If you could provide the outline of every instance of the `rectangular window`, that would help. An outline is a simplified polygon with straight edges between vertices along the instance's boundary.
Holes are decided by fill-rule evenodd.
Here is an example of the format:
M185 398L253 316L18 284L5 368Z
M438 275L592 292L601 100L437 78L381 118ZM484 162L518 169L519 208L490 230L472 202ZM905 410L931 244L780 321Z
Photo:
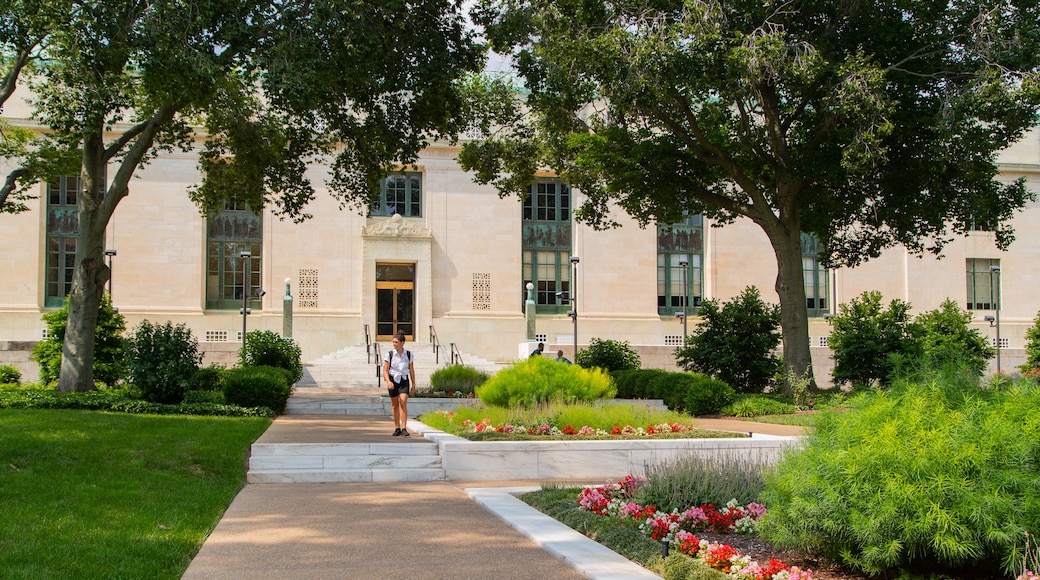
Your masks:
M393 173L381 181L380 188L380 194L377 206L372 208L371 216L391 216L398 213L404 217L421 217L422 199L422 184L421 173L413 172Z
M803 276L807 310L810 317L819 317L830 312L828 303L829 291L829 273L827 269L821 266L818 255L821 248L818 240L814 235L802 233L801 237Z
M47 184L47 220L45 307L59 307L63 305L65 296L71 292L78 238L78 212L77 201L80 185L80 178L73 176L64 176Z
M262 306L257 294L261 288L262 272L262 219L242 204L230 200L219 214L207 222L206 307L212 309L238 309L242 307L244 295L248 295L249 307L257 310ZM241 256L244 251L251 255L246 259Z
M992 310L997 308L997 302L998 292L997 288L1000 263L999 259L986 259L970 258L966 260L967 278L967 310Z
M660 316L673 316L684 311L684 301L686 301L686 314L695 315L703 297L703 222L701 214L695 214L676 224L657 224L657 253L658 309Z
M523 206L522 234L523 254L523 299L526 300L526 284L533 283L535 290L536 311L540 313L563 313L571 308L558 293L567 292L570 299L571 280L571 193L568 185L556 179L540 179L531 185Z

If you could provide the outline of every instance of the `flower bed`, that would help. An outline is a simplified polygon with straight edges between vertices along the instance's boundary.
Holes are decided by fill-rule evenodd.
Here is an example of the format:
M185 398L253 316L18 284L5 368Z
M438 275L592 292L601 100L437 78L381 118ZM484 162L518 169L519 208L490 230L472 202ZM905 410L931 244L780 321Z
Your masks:
M696 559L707 567L729 574L731 578L742 580L812 580L812 570L804 570L775 559L763 565L742 554L727 544L699 539L695 534L701 532L755 534L757 523L766 512L765 506L753 502L740 507L734 499L721 509L711 504L705 504L680 512L676 510L670 513L658 511L654 506L642 506L633 501L643 480L629 475L617 483L581 490L578 500L579 506L602 516L641 521L640 530L649 537Z
M464 430L459 434L493 432L509 434L521 434L545 436L563 436L567 435L580 436L623 436L644 437L652 435L690 432L692 428L678 423L663 423L644 427L624 426L616 425L610 430L594 428L586 425L577 428L571 425L567 425L562 428L545 423L531 425L515 424L495 424L490 418L485 418L480 421L465 420L460 423ZM454 416L453 411L439 410L435 412L450 417Z

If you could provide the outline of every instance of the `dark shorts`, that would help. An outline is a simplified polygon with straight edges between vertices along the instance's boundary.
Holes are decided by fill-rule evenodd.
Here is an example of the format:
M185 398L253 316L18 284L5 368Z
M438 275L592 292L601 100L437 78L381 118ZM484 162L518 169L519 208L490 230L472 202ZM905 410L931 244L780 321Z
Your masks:
M400 383L396 383L391 379L392 387L388 389L390 398L396 397L401 394L408 395L410 391L409 377L402 377Z

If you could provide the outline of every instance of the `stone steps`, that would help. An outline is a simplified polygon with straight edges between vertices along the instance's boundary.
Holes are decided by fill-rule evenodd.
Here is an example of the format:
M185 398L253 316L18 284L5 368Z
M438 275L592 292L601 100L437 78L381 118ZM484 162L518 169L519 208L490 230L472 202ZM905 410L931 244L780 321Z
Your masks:
M247 483L330 483L408 481L440 481L446 478L436 443L417 442L405 444L390 443L322 444L253 444L247 476Z

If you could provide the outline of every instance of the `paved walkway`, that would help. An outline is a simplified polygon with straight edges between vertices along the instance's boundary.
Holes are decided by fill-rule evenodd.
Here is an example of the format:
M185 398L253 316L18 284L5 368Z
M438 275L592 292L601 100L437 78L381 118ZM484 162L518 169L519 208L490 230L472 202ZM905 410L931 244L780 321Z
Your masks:
M525 579L532 578L594 578L614 580L657 577L526 506L508 494L520 487L538 487L542 481L476 482L441 482L413 483L249 484L239 493L182 577L186 579L263 579L402 578L428 580L471 578ZM385 417L279 416L257 442L271 443L320 442L424 441L423 437L390 437L394 423ZM801 434L799 428L724 420L704 420L703 427L784 435ZM601 484L606 482L559 481L565 484Z

